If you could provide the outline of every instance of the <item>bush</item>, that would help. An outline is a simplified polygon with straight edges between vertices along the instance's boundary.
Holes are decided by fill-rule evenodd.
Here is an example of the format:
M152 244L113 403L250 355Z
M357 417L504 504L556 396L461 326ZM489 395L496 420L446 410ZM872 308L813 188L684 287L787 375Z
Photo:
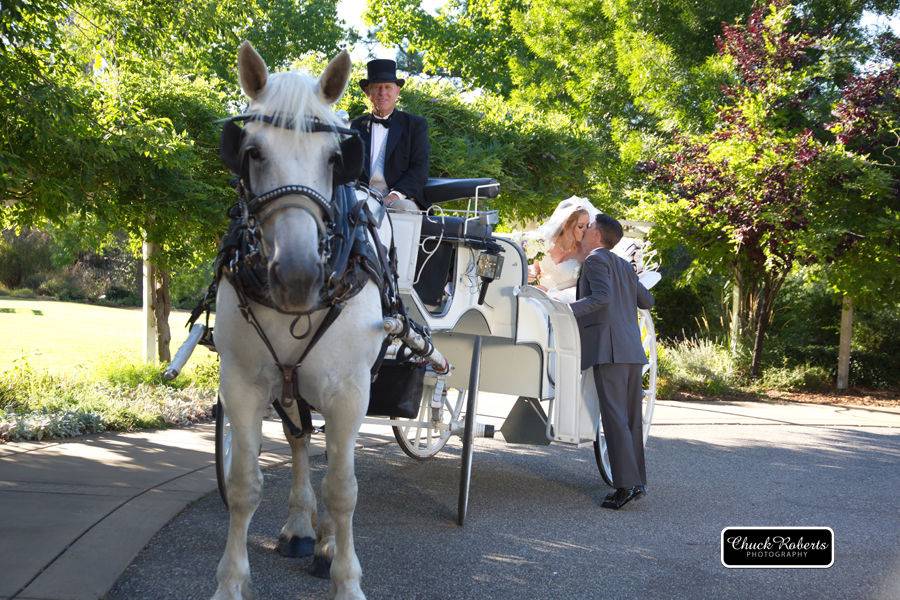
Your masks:
M728 349L716 342L706 339L693 339L677 342L671 345L661 345L659 355L659 378L658 395L662 397L669 396L678 391L689 391L713 394L719 394L731 391L736 387L740 372Z
M10 292L10 296L14 298L35 298L35 293L33 289L27 288L17 288L19 289L14 289Z
M53 275L42 285L39 291L44 295L48 295L63 301L77 301L86 299L86 295L82 289L78 286L74 279L66 275Z
M0 282L10 288L31 286L36 287L35 282L40 274L48 272L53 268L52 257L54 247L49 235L43 232L27 230L19 234L7 229L0 236Z
M161 365L141 363L130 363L113 360L105 362L96 368L95 374L100 380L129 388L136 388L142 384L151 385L162 385L177 388L185 388L189 383L185 378L177 378L173 381L166 381L163 377L164 367Z
M42 411L35 413L21 415L9 412L0 413L0 441L7 440L39 440L53 438L65 438L101 432L105 430L102 417L95 413L79 411L49 412Z
M93 378L62 377L34 371L26 362L19 362L12 368L0 374L0 441L13 440L45 439L49 437L68 437L106 430L129 430L183 425L210 418L215 399L215 392L181 382L182 388L158 384L159 369L151 368L141 369L133 365L108 366L109 379L117 379L119 383Z
M827 372L831 381L836 377L841 307L840 297L821 283L805 283L798 274L787 281L776 305L766 353L766 363L788 367L804 368L808 366L816 366ZM850 373L850 386L891 388L900 386L900 354L894 350L900 346L900 312L896 303L882 307L855 306Z
M142 300L138 294L131 290L116 286L112 286L107 291L105 295L100 298L114 304L124 306L141 306Z
M218 355L210 352L203 352L203 358L198 357L199 350L195 350L195 354L193 358L194 366L188 373L192 386L202 390L213 391L217 392L219 384L219 364Z
M764 390L799 391L826 391L832 386L833 378L826 368L810 365L796 365L789 367L773 367L764 370L761 378L755 386L757 389Z

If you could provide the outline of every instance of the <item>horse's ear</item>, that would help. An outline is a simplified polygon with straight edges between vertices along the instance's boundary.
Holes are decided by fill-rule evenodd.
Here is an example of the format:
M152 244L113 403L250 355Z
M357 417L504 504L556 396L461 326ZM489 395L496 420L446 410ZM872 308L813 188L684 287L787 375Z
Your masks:
M245 94L251 99L255 99L267 83L268 71L266 64L250 43L251 42L245 40L239 47L238 56L238 68L240 84Z
M346 50L342 50L339 54L332 59L321 75L318 81L318 92L323 101L329 104L334 104L342 95L347 85L352 67L352 63L349 55Z

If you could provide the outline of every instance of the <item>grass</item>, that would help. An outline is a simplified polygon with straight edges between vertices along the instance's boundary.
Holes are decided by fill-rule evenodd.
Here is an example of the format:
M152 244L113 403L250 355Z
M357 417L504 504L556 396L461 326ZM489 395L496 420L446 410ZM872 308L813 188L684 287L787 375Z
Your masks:
M25 358L33 369L56 374L73 374L79 371L91 372L96 368L111 361L134 363L142 361L144 316L139 308L116 308L57 301L15 299L3 296L0 300L0 337L4 342L0 347L0 365L8 365ZM190 313L184 311L172 311L169 319L172 335L171 350L173 354L188 335L184 325ZM198 348L198 353L207 351Z
M0 302L0 336L8 342L0 346L0 435L0 441L68 437L108 430L129 430L182 425L208 418L215 399L218 376L218 357L199 347L184 373L173 382L164 382L161 375L164 366L141 362L143 316L140 310L103 307L73 303L2 298ZM179 311L170 315L170 322L177 325L173 330L173 354L188 332L179 325L187 320L187 313Z

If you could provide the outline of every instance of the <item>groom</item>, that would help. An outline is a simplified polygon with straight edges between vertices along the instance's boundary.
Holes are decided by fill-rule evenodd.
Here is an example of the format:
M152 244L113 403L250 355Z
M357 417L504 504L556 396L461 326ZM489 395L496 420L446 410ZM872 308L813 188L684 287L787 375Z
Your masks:
M620 222L604 214L597 214L594 222L585 233L581 246L588 251L577 286L577 300L570 305L579 324L582 354L582 370L592 366L599 399L603 429L608 447L615 492L608 495L602 504L604 508L618 509L647 492L642 429L642 365L647 364L637 321L637 308L649 309L654 303L652 296L639 281L630 263L609 251L622 239L623 231Z

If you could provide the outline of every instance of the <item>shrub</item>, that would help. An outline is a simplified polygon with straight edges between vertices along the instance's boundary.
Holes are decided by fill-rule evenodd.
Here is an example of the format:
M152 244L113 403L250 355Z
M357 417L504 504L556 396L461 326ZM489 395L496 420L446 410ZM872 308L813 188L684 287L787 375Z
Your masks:
M33 279L39 274L50 271L53 267L52 263L53 245L49 236L45 232L27 230L19 234L7 229L0 234L0 282L11 288L30 286L35 287L34 283L25 282L29 278Z
M772 367L764 370L761 378L754 387L763 390L802 391L826 391L832 386L832 377L828 370L820 366L808 365L796 365L788 367Z
M105 427L101 415L77 410L75 411L51 412L44 411L22 415L4 411L0 415L0 441L11 440L39 440L51 438L61 438L72 437L105 431Z
M35 293L33 289L27 288L17 288L19 289L14 289L10 292L10 296L14 298L35 298Z
M664 397L678 391L692 391L713 394L720 394L732 390L736 385L738 371L728 349L714 341L706 339L692 339L678 342L671 345L663 345L659 354L659 384L658 395Z
M214 391L218 391L219 379L219 366L218 355L204 351L201 357L196 355L201 351L197 349L193 358L194 366L188 373L192 386L201 390Z
M44 283L39 291L42 293L64 301L74 301L86 299L86 294L77 284L74 279L66 275L54 275L47 279Z
M118 379L120 383L83 377L62 377L34 371L24 360L0 375L0 441L11 440L45 439L51 437L68 437L106 430L128 430L184 425L209 418L216 398L213 391L190 385L181 389L158 383L159 369L109 363L108 370L111 379Z
M139 363L130 363L117 360L110 360L96 367L95 373L100 380L129 388L136 388L141 384L154 385L163 385L176 388L182 388L187 386L189 382L183 378L177 378L173 381L166 381L163 377L164 368L162 365Z
M131 290L116 286L111 286L101 298L111 303L123 306L141 306L142 300L138 294Z

